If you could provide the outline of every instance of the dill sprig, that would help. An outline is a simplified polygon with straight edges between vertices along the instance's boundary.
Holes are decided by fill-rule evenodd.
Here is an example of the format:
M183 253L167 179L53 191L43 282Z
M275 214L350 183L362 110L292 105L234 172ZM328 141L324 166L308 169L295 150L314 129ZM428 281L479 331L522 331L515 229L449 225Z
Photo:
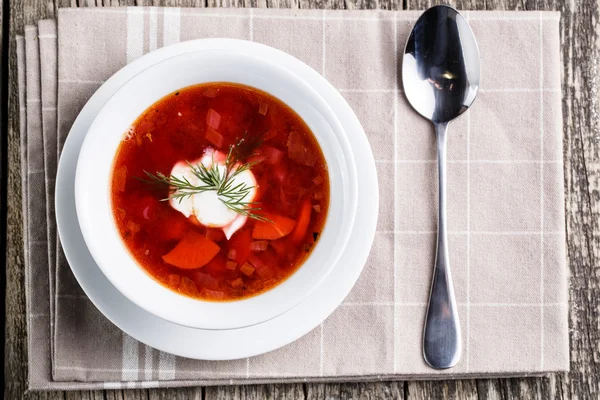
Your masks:
M241 183L235 184L235 178L240 174L252 168L254 164L239 161L253 154L253 150L262 144L262 138L252 141L248 140L245 134L235 145L230 146L226 158L224 171L220 171L218 164L213 160L209 168L203 164L194 165L186 161L192 173L202 184L194 186L186 177L168 176L159 172L155 174L145 171L146 178L141 181L162 186L166 185L169 189L169 196L161 201L175 199L180 201L193 195L207 191L216 191L219 199L226 207L240 215L260 221L271 221L255 212L261 210L256 202L245 201L246 196L256 187Z

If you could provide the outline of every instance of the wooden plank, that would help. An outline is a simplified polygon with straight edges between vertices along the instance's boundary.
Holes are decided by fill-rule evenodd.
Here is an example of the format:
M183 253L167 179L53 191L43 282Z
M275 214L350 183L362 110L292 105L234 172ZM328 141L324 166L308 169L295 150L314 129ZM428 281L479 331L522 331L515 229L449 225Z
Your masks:
M571 373L556 378L555 391L558 397L599 398L600 393L600 298L600 140L596 139L599 127L597 94L598 86L598 60L600 48L598 19L600 4L596 1L573 2L559 2L557 8L562 12L561 35L561 47L564 66L562 87L563 91L564 146L567 237L567 249L571 272L570 293Z
M132 389L127 389L121 390L92 391L88 393L93 393L98 396L103 396L105 400L148 400L148 394L146 390ZM101 400L101 397L97 398Z
M204 392L202 388L180 388L176 389L160 389L148 390L147 396L148 400L202 400ZM130 397L126 397L127 392L125 390L123 399L130 400ZM140 391L140 395L144 392ZM140 397L140 399L144 399L144 397Z
M104 394L100 391L73 391L69 392L65 392L65 400L104 400Z
M304 399L304 389L302 384L276 384L274 385L257 385L235 386L231 386L209 387L205 388L205 400L211 400L239 399L242 400L287 400Z
M7 213L6 209L7 193L7 169L8 165L7 158L7 153L8 139L7 141L8 94L7 65L5 65L4 57L7 50L3 39L6 38L5 29L9 25L6 20L8 16L5 12L4 8L8 0L0 0L0 52L2 52L2 59L0 67L0 91L1 95L0 108L0 204L0 254L4 254L3 265L6 265L6 227L7 221L6 217ZM2 268L0 272L0 288L6 288L6 268ZM0 302L2 308L0 311L0 316L5 319L6 310L6 296L3 296ZM0 337L5 343L5 330L0 333ZM6 348L6 345L0 351L4 360ZM0 380L4 385L5 379L4 374Z
M502 387L499 379L482 379L476 380L477 386L477 393L480 399L495 400L500 400L504 397L501 396L501 389Z
M409 382L407 386L407 400L426 399L458 398L465 399L479 399L475 380L457 380L455 381L427 381Z
M394 399L403 400L405 392L404 382L375 382L369 383L311 384L306 384L306 400L313 400L338 399L359 399L364 400L387 399Z

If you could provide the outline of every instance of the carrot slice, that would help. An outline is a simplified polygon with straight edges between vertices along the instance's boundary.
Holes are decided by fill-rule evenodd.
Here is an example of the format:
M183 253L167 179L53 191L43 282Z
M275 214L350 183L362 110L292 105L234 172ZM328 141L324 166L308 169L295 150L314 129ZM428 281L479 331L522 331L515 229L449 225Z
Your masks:
M292 233L291 237L293 241L299 242L305 237L309 223L310 223L311 213L312 208L310 199L305 199L301 206L299 214L296 225Z
M226 264L226 268L230 270L235 270L237 266L237 263L234 261L229 260Z
M255 270L256 269L249 264L250 263L245 263L240 269L240 271L244 274L248 276L252 275Z
M285 236L292 232L296 223L295 221L289 218L274 214L265 214L263 215L271 221L257 221L254 226L252 236L254 239L275 240Z
M212 260L220 250L218 245L196 232L190 230L183 238L171 251L162 257L165 262L182 269L193 269L202 267Z

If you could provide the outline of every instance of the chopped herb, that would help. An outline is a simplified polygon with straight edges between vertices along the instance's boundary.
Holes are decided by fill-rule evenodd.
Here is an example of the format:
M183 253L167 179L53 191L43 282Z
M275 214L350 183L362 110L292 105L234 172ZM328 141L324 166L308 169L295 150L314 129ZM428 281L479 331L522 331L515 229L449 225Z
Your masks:
M167 176L159 172L155 174L145 171L146 179L140 178L143 182L169 187L170 195L162 201L173 199L182 200L193 195L207 191L217 191L218 199L229 209L240 215L257 220L271 222L270 220L254 212L261 210L255 206L259 203L246 201L245 198L255 186L249 186L244 183L234 184L234 178L241 173L250 169L253 165L249 163L240 164L233 168L240 160L240 154L238 148L248 144L245 136L235 145L230 146L225 163L225 171L221 172L214 161L209 168L202 164L193 165L187 162L192 172L203 184L195 186L184 177Z

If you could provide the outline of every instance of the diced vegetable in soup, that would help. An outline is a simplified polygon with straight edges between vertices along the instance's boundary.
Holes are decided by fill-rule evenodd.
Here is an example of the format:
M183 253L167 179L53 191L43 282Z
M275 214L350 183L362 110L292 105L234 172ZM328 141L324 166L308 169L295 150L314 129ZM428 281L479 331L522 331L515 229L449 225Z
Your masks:
M300 267L314 247L323 229L329 205L329 175L323 154L312 132L296 113L278 99L254 88L230 83L211 83L184 88L163 98L146 110L124 135L114 161L111 191L113 215L124 243L141 268L163 285L185 296L212 301L228 301L246 298L265 292L287 279Z

